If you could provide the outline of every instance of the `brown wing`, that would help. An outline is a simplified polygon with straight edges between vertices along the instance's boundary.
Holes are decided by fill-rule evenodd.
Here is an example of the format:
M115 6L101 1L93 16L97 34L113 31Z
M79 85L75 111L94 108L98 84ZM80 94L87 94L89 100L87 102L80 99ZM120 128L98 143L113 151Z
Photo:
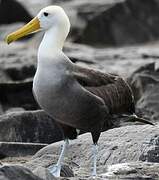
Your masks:
M114 74L104 73L95 70L89 69L75 65L74 69L73 74L77 81L86 89L97 96L103 99L105 103L109 109L110 114L128 113L132 113L131 114L135 112L134 101L133 95L131 90L129 86L125 80L119 76Z
M114 83L114 82L118 76L113 74L109 74L103 73L99 71L94 71L96 70L89 69L79 66L75 65L74 68L73 74L76 79L81 85L85 87L85 86L90 87L98 87L102 85L106 85L109 84Z

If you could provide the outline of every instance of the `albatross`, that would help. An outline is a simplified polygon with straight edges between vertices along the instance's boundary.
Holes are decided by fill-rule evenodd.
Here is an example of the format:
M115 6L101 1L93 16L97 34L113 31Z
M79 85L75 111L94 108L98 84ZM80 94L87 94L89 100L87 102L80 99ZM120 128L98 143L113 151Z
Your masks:
M91 133L93 142L93 149L92 153L93 157L93 166L92 175L97 176L96 168L98 148L98 142L101 132L115 127L118 122L118 116L128 117L132 121L138 121L152 125L152 123L144 119L138 117L135 113L134 97L131 89L126 81L121 77L117 75L109 73L103 73L99 71L82 67L75 64L65 55L62 49L66 38L70 30L70 21L63 8L56 6L48 6L40 11L35 18L21 28L10 34L6 37L6 41L8 44L26 35L39 31L43 31L45 32L41 43L38 50L37 60L38 59L36 72L33 81L33 93L36 100L42 109L49 115L59 124L63 131L64 137L64 142L63 147L56 165L50 165L49 170L54 176L59 177L61 170L61 165L64 159L65 152L69 144L69 140L77 138L80 131L89 132ZM116 115L115 122L112 118Z

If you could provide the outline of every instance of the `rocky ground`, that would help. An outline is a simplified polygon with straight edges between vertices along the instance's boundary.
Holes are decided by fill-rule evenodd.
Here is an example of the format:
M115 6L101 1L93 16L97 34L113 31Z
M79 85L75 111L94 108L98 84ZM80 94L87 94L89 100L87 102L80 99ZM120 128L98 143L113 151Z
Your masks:
M137 113L153 122L155 126L136 124L126 124L121 127L107 131L102 133L99 142L98 167L98 175L97 179L159 179L159 82L159 44L158 40L159 0L118 0L100 1L76 0L58 1L52 0L53 3L62 5L66 10L69 15L72 25L72 30L69 38L63 50L73 62L86 67L98 69L104 72L113 72L121 75L128 81L132 88L135 97ZM11 19L13 24L0 23L0 120L0 180L9 180L13 179L20 180L51 180L55 179L46 168L51 164L55 164L57 160L60 149L62 137L61 131L53 119L47 116L39 107L35 101L32 94L32 82L34 74L36 70L36 60L37 48L42 36L41 34L36 35L26 40L14 43L9 46L3 42L5 35L23 24L25 20L18 19L18 14L15 19ZM92 141L89 133L80 136L77 140L72 141L63 166L61 175L73 180L86 179L93 179L90 177L91 167L91 155ZM29 1L19 0L29 11L28 19L37 13L40 8L52 2L48 1ZM8 1L0 0L0 9L3 3Z

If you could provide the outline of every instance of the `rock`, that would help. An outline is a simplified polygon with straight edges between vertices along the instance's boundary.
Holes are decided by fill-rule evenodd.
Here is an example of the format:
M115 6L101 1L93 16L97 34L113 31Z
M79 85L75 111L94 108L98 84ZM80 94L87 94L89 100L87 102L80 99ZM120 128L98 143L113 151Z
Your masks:
M151 63L149 63L144 65L140 67L130 76L128 80L132 88L134 95L136 101L140 99L146 89L147 85L153 83L154 83L154 81L152 77L148 75L150 73L155 71L155 63L153 62Z
M126 163L142 161L152 162L159 163L159 155L158 146L159 138L158 134L159 128L159 123L154 126L146 125L138 125L126 126L118 128L113 129L102 133L99 142L99 148L97 168L98 174L102 174L102 173L106 172L105 166L121 163ZM73 171L76 176L87 176L90 174L92 158L91 148L92 146L92 140L90 134L85 134L80 136L77 140L71 141L69 149L64 163L67 163L68 165ZM33 156L31 164L35 164L41 161L46 162L51 161L55 164L57 160L59 154L59 150L62 142L58 142L45 147L39 151ZM27 166L30 167L30 165Z
M17 22L29 22L32 18L32 17L28 11L18 2L15 0L1 0L0 3L0 24L7 24Z
M52 155L48 154L44 154L43 156L35 158L34 157L29 161L24 164L24 166L28 168L36 174L36 175L41 174L42 174L43 177L46 174L48 174L48 172L46 168L50 167L49 166L54 164L54 166L57 162L58 156L55 154ZM66 164L62 164L61 175L63 177L73 177L74 175L73 171L72 170L72 165L68 164L70 163L64 163ZM40 172L41 167L43 169L41 173Z
M150 141L146 147L145 145L145 148L142 155L141 154L140 160L150 162L159 162L159 157L155 155L158 154L159 154L159 140L157 134L156 136L150 139Z
M78 44L67 42L64 48L65 53L71 58L73 62L86 66L93 68L99 69L106 72L110 72L117 73L123 76L127 77L136 70L140 66L158 60L157 57L159 57L158 48L157 46L145 46L114 48L99 48L91 47L86 45ZM2 76L0 76L0 81L5 82L11 80L15 81L22 80L33 77L35 73L37 57L37 41L39 41L39 35L26 43L17 43L17 41L14 45L8 46L2 43L2 51L0 54L0 64L2 68L3 72ZM29 72L27 73L22 69L25 69ZM147 55L147 58L142 58Z
M101 175L102 178L114 179L118 178L116 179L158 179L159 177L159 163L149 163L138 162L134 163L125 163L117 164L109 166L108 165L107 171L106 173Z
M17 82L16 81L14 82L12 81L4 83L0 83L0 94L3 96L0 96L0 101L3 108L3 111L6 111L11 108L16 107L20 107L26 110L31 109L29 110L33 110L39 108L39 107L36 102L33 96L32 91L32 79L28 79L28 80Z
M90 18L83 32L79 38L75 41L90 44L94 44L118 45L116 46L122 45L140 43L151 41L159 37L159 33L156 30L156 22L159 22L159 15L158 10L159 8L158 3L154 0L151 1L147 0L146 1L140 0L129 0L117 3L112 7L108 10L106 10L100 13L93 18ZM96 30L94 30L93 26L97 26ZM82 13L83 18L85 13ZM147 19L151 19L151 23L149 20Z
M141 43L155 40L159 38L159 34L156 29L157 29L156 24L159 24L159 2L155 0L150 1L148 0L130 0L120 1L122 0L114 1L91 1L91 3L87 1L82 1L82 3L79 2L77 8L77 0L75 1L71 1L70 3L73 7L76 6L77 15L80 20L80 27L76 30L74 42L93 45L97 46L98 45L116 46L123 45Z
M36 152L48 144L32 143L28 143L12 142L0 142L0 159L2 159L8 157L21 157L34 155Z
M62 139L62 134L60 129L56 124L52 118L51 118L42 111L27 111L21 112L15 112L7 114L0 116L0 127L4 127L0 129L0 141L11 142L18 142L47 143L52 143L58 141Z
M103 167L103 168L105 172L98 175L96 179L144 179L158 179L159 177L159 164L157 163L138 162L135 162L131 163L122 163L120 164L110 165L107 167ZM53 180L57 178L53 177L47 169L42 167L39 167L34 170L33 173L26 168L22 167L23 166L11 165L5 165L0 168L0 175L0 180L8 180L12 179L9 177L13 177L15 178L19 172L19 174L18 179L16 178L18 180L21 178L25 180L26 176L26 174L29 178L29 180L33 177L32 176L37 178L37 176L41 179L35 179L38 180ZM73 177L71 178L67 178L67 179L74 180L79 180L81 179L86 180L90 180L93 178L90 176L84 176L80 175L80 176ZM63 178L62 177L59 179L66 180L66 178L67 177ZM1 179L2 178L3 176L3 179ZM9 178L7 179L4 178Z
M40 167L36 168L33 172L34 174L41 178L45 180L55 180L56 179L47 169L42 167Z
M116 48L99 48L91 47L86 45L71 43L70 42L65 44L64 50L66 54L71 60L77 64L87 67L97 69L104 72L109 72L118 74L124 77L125 78L127 78L140 67L149 64L153 63L158 60L157 58L159 54L158 51L158 46L151 46L153 47L148 46L144 46ZM142 57L145 55L149 56L146 60Z
M39 177L41 177L43 179L48 180L52 180L56 179L49 171L47 168L41 167L40 166L38 167L34 170L33 169L33 173ZM65 165L66 166L62 166L61 173L61 175L59 176L64 177L73 177L73 173L72 172L70 168L69 170L69 167Z
M0 180L11 180L15 179L16 180L42 180L42 179L35 175L29 170L28 169L21 166L15 165L11 166L11 165L6 166L8 165L4 166L1 166L0 169Z
M53 1L53 3L63 6L70 18L72 26L70 35L70 39L74 42L83 43L91 45L100 46L116 46L123 45L140 43L152 41L158 39L159 35L156 25L159 21L159 12L158 14L159 5L158 1L154 0L150 1L148 0L142 1L144 0L113 0L105 1L103 0L99 1L93 0L90 2L87 0L77 1L79 0L59 1ZM33 14L37 13L41 7L44 7L41 2L39 4L35 3L31 3L29 0L27 7L33 9ZM45 5L48 5L48 3L45 2ZM24 3L25 5L25 1L20 1ZM20 17L25 17L23 16L17 16ZM13 0L10 2L14 2ZM8 2L9 0L5 1Z
M83 39L86 39L85 35L86 28L89 32L88 28L89 29L88 25L90 21L90 19L93 19L98 15L102 14L103 11L105 10L105 11L112 7L115 3L115 1L105 1L103 0L99 1L93 0L90 2L87 0L77 1L79 0L74 0L66 2L65 1L58 3L57 4L63 7L70 18L71 26L70 38L72 42L80 42L84 44L92 44L93 39L97 38L98 35L99 37L99 33L102 37L102 30L100 33L99 31L104 29L104 27L100 29L100 26L99 29L96 27L97 31L95 30L94 30L94 32L95 37L92 37L92 41L91 41L88 43L85 41ZM100 41L97 43L102 44L103 44L101 40L101 43ZM121 2L123 0L118 0L118 2ZM104 33L104 37L101 38L101 39L106 37ZM93 28L94 29L96 29L94 27L93 25ZM90 33L92 33L91 31L90 29ZM94 24L95 26L97 25L95 24ZM110 35L106 36L109 37L109 36Z
M137 101L137 108L140 109L141 113L143 111L146 117L155 121L158 121L159 115L158 108L159 110L159 103L158 101L159 95L158 91L155 90L158 89L159 85L159 73L155 68L155 63L151 63L141 67L139 69L134 72L129 80L133 90L135 96Z
M0 102L2 105L4 111L14 107L21 107L27 110L29 110L27 109L33 110L38 108L38 106L34 99L32 92L32 78L35 72L36 60L35 50L29 50L27 47L23 46L26 43L19 43L18 49L16 45L14 47L9 47L3 46L3 50L0 55L0 67L1 65L0 72L0 93L4 95L0 97Z
M26 47L29 46L29 40L28 42L22 43L18 43L17 42L18 46L14 45L15 46L8 46L2 44L3 48L3 50L0 55L0 62L1 68L8 78L13 81L20 81L33 77L33 76L35 73L37 58L37 52L35 48L30 48Z

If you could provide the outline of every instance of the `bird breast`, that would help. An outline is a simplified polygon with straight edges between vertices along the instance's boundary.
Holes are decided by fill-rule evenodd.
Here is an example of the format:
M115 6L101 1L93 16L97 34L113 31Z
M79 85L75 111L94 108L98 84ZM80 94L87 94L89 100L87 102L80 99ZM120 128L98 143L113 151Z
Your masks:
M59 98L62 98L63 92L63 90L66 83L67 85L66 75L64 75L64 73L55 70L51 68L46 70L44 68L42 69L37 69L37 71L34 78L33 83L33 90L35 97L38 102L40 106L49 106L54 103L58 100L59 102ZM62 95L61 96L61 97L58 96Z
M45 71L45 67L44 67L40 69L38 68L34 77L33 84L33 91L35 98L37 102L43 110L49 114L55 119L61 119L61 117L65 112L69 112L70 111L69 107L71 107L68 105L74 103L69 101L74 101L69 97L72 97L71 91L72 87L72 83L69 77L69 73L65 69L61 70L58 68L53 68L51 67L46 69Z

